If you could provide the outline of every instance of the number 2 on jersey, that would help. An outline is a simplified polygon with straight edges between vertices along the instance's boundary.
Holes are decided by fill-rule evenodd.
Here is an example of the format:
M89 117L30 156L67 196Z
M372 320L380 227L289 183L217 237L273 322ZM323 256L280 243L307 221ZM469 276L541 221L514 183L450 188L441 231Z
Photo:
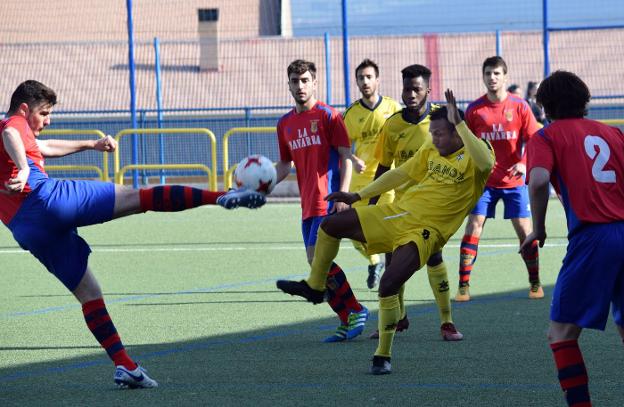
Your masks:
M584 142L585 151L590 159L594 160L592 168L592 175L597 182L606 183L616 183L616 175L614 170L603 170L610 157L610 150L609 146L605 140L598 136L586 135Z

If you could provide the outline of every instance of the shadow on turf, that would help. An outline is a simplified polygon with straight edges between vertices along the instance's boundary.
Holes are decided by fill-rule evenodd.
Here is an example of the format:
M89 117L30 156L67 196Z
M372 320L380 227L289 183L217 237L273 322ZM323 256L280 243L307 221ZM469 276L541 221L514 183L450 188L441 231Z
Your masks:
M104 293L104 298L113 298L116 296L169 296L208 295L215 294L221 296L225 295L240 294L248 298L260 294L275 294L276 290L231 291L230 291L212 291L204 292L200 291L196 292L191 291L185 292L138 292L116 293ZM248 299L209 301L169 302L141 302L125 304L128 306L164 306L187 305L218 304L233 304L238 303L242 304L251 303L301 303L302 300L292 297L284 297L284 298L272 300L258 300ZM70 294L51 294L49 295L26 295L18 296L22 298L63 297L74 297ZM409 305L415 303L430 303L429 299L419 299L405 298L405 303ZM372 291L365 289L352 289L359 297L369 295ZM363 304L378 304L377 298L371 299L360 299Z
M313 405L367 405L388 404L434 406L451 405L474 406L554 406L563 404L545 334L552 287L545 287L547 298L543 300L528 300L524 289L515 291L479 296L466 303L453 303L455 323L465 336L465 341L453 343L441 341L436 304L423 298L412 298L407 308L411 324L409 330L396 335L393 350L393 374L381 378L366 374L377 342L367 337L376 327L377 312L373 311L363 335L346 343L326 344L320 342L337 326L334 316L301 322L313 306L298 300L278 300L285 303L279 326L265 320L262 328L177 342L150 344L150 330L136 325L146 345L127 345L131 355L142 363L160 383L159 389L130 392L114 392L112 380L113 367L102 351L92 356L69 358L42 363L22 364L0 369L0 405L122 405L130 402L133 407L161 405L250 405L254 406ZM586 358L602 368L590 370L590 384L596 405L607 406L621 405L617 390L621 359L621 345L609 335L587 335L583 343ZM260 316L274 309L254 309L253 315L231 314L225 309L213 318L228 327L257 323ZM97 349L97 346L39 346L33 344L0 348L3 364L12 359L12 352L46 350ZM368 290L369 296L361 295L363 301L373 303L376 294ZM118 304L122 307L138 305L160 307L173 304L134 304ZM205 323L200 312L191 318L194 324ZM118 321L125 313L118 309L112 313ZM158 326L160 332L181 327ZM329 307L322 303L327 315L332 315ZM608 357L619 350L618 358Z
M24 350L28 351L33 350L48 350L71 349L101 349L100 345L84 346L26 346L4 347L0 347L0 351L20 351Z
M167 248L176 247L195 247L208 247L228 245L235 245L240 246L244 245L249 246L262 246L280 244L301 246L301 242L292 240L283 241L277 240L247 241L235 240L229 241L223 240L225 241L207 242L177 242L155 243L126 243L120 244L116 243L102 244L90 244L90 247L97 249L98 248L133 248L137 247L141 248L148 247L161 247L166 246Z
M511 241L516 242L516 240L512 238L511 239L507 236L499 236L501 237L493 236L488 236L486 240L489 244L490 242L503 241L507 242ZM566 240L567 242L568 236L566 235L548 235L548 240L553 243L557 239ZM453 237L449 239L448 243L454 243L456 244L462 242L462 236L458 237Z
M107 298L115 296L163 296L186 295L218 294L262 294L275 293L277 290L264 290L242 291L227 290L223 291L183 291L161 292L128 292L120 293L104 292L104 298ZM75 297L70 293L65 294L54 294L32 295L21 295L20 298L31 298L54 297Z

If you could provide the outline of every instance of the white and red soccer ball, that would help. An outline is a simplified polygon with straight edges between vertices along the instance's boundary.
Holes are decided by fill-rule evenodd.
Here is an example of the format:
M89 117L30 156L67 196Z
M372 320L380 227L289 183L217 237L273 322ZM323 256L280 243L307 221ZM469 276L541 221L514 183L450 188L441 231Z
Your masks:
M250 155L239 162L234 172L234 180L238 188L245 187L258 192L268 195L274 188L277 180L277 176L275 168L272 161L263 155Z

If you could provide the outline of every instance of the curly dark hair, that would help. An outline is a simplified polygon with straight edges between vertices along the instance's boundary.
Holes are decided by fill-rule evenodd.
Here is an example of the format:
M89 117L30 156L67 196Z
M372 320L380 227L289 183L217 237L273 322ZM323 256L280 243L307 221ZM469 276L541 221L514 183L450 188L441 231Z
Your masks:
M444 105L432 110L429 116L431 121L445 119L443 120L447 120L448 110L446 105ZM461 119L464 120L464 112L460 109L458 109Z
M558 70L542 81L538 89L536 96L537 103L543 106L547 117L552 120L571 118L581 118L587 115L587 106L590 100L591 96L589 89L585 83L574 73L562 70Z
M401 72L402 74L402 79L410 79L415 78L422 77L427 84L428 84L432 73L430 69L425 66L417 64L413 64L404 68Z

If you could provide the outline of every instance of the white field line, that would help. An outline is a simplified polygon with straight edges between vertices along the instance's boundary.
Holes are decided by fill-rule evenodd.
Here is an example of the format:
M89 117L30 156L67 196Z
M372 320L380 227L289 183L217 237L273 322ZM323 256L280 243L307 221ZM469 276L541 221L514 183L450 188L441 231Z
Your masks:
M298 243L287 246L282 245L278 246L268 244L258 244L246 246L201 247L193 246L186 246L166 247L166 245L153 247L146 246L142 247L116 247L104 248L92 247L93 253L129 253L162 252L216 252L239 251L253 250L274 251L303 250L302 244ZM498 244L480 244L479 249L515 248L519 247L518 243L502 243ZM0 255L11 254L27 254L27 251L19 249L0 249ZM563 247L567 246L567 242L555 242L551 243L546 243L544 247ZM353 246L349 244L345 244L341 246L341 250L354 250ZM444 248L459 248L459 244L447 244Z

